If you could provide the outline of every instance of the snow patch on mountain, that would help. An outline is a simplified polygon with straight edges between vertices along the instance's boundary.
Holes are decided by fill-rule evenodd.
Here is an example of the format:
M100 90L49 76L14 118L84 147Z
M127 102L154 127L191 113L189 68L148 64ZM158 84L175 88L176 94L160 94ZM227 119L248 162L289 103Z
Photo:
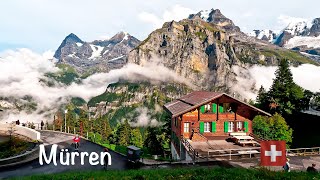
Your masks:
M110 62L115 61L124 57L126 56L123 55L118 57L108 60L110 61L107 62Z
M212 10L202 10L201 12L200 10L200 15L201 19L205 20L203 21L208 21L209 17L210 14Z
M313 25L312 24L311 21L304 20L304 21L297 22L293 22L289 23L287 27L283 30L289 33L294 36L301 35L309 28Z
M289 49L300 46L307 46L309 48L320 48L320 36L316 37L302 36L296 36L292 38L284 45L284 47Z
M104 47L99 46L90 44L92 50L92 54L90 58L88 59L94 59L101 56L101 53L104 48Z
M80 47L84 44L81 43L76 43L77 46Z

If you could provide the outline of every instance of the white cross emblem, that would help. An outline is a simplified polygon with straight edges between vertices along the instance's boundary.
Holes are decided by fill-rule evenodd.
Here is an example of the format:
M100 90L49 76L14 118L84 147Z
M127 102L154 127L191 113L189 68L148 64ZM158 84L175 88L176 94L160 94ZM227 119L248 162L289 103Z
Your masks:
M282 156L282 151L277 151L276 149L276 145L271 145L271 151L265 151L265 156L271 156L271 162L276 162L276 157L278 156Z

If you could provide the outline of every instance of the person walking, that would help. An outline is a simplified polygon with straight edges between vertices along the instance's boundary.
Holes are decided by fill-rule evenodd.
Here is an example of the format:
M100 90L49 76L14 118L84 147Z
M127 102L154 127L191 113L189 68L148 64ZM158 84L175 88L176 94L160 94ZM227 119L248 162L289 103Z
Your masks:
M104 158L104 169L107 170L108 164L108 159L109 161L108 156L109 155L105 155ZM104 152L108 152L108 148L104 148Z
M290 159L288 157L286 163L283 167L283 168L285 172L290 172L291 171L290 162L289 164Z
M74 138L73 140L75 144L75 150L78 151L80 139L79 135L77 134Z
M41 121L41 130L43 130L44 123L45 122Z

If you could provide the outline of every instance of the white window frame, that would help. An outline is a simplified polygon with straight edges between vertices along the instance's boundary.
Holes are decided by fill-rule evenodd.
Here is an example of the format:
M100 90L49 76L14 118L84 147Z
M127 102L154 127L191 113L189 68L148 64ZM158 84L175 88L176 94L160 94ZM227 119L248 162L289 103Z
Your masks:
M239 128L240 130L241 128L241 132L242 131L244 127L244 122L240 121L236 122L237 126L237 132ZM241 126L240 127L240 125L241 125Z
M210 104L206 104L205 107L205 112L210 112L211 108L211 105Z
M204 132L211 132L210 129L210 122L204 122Z
M189 133L190 131L190 123L188 122L184 122L184 133Z
M234 132L234 122L229 121L228 124L228 132Z

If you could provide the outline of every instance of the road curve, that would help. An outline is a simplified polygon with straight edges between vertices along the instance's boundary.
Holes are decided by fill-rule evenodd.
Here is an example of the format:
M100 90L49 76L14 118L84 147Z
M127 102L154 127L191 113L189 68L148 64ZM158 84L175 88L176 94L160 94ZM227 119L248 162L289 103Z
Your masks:
M47 174L63 172L67 171L84 170L100 170L104 168L100 165L93 166L89 164L88 159L89 158L85 158L84 166L80 164L80 158L76 158L75 165L65 166L61 165L60 162L59 155L60 149L67 149L71 152L74 151L72 144L73 135L58 132L50 131L41 131L41 138L46 149L47 157L50 152L52 144L58 144L57 157L57 167L53 163L49 164L40 165L38 159L35 160L26 164L15 167L0 170L0 179L5 178L24 176L30 175L41 174ZM109 169L124 170L129 168L125 157L112 151L108 151L111 155L112 159L112 165L107 168ZM82 152L89 152L87 153L95 152L99 154L103 151L103 147L89 141L82 139L80 143L79 153Z

